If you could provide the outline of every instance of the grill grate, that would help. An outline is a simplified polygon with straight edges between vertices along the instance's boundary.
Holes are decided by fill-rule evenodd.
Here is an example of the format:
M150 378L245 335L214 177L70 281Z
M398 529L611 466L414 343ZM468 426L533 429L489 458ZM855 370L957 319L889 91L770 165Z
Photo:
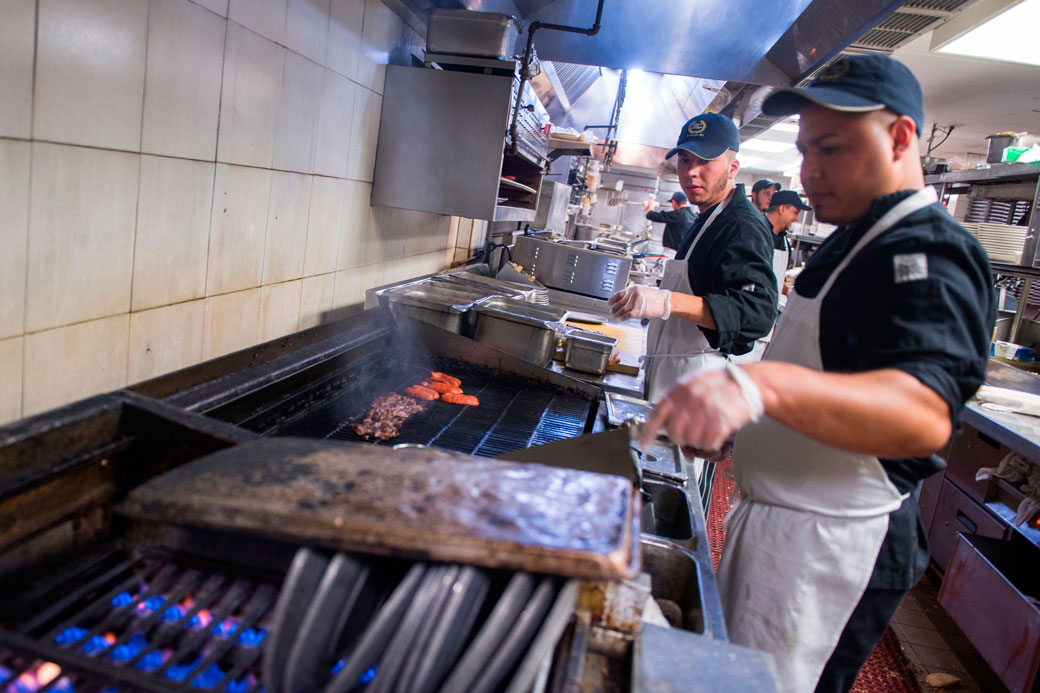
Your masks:
M379 358L375 363L361 364L359 370L368 374L354 386L341 391L331 400L265 433L282 435L364 442L350 427L350 421L362 419L374 397L392 391L403 392L405 388L428 377L431 370L439 370L461 378L464 392L477 396L480 406L460 406L437 401L426 403L426 409L410 417L401 427L399 436L382 444L391 445L404 443L421 444L479 456L492 457L515 450L579 435L585 432L593 406L589 400L556 387L486 368L444 360L431 365L388 363Z
M173 563L164 556L137 551L113 551L80 573L70 572L64 589L47 592L65 596L42 605L31 599L27 605L33 615L15 631L0 631L0 642L13 650L0 650L0 691L121 691L128 690L183 691L208 690L234 692L259 691L263 644L278 591L273 583Z

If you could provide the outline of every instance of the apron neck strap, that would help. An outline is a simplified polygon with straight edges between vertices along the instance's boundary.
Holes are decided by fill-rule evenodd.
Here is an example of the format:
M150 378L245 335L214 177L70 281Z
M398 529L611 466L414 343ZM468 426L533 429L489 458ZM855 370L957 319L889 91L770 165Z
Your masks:
M926 186L895 205L875 222L846 255L829 277L817 295L817 300L821 300L831 288L839 275L850 263L855 256L869 243L907 216L936 202L937 196L934 188Z
M690 245L682 259L687 260L694 247L701 238L704 233L728 204L734 195L736 189L735 186L721 202L717 204L714 210L709 216Z

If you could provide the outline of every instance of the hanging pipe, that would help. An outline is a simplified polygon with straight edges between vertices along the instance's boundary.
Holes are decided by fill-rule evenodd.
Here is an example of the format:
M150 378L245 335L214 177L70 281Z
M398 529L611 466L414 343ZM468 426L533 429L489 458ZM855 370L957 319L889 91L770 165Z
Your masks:
M521 75L513 110L509 131L511 141L510 148L510 154L515 155L518 150L518 120L524 88L528 79L533 50L534 33L539 29L543 29L583 34L590 36L596 35L600 29L604 0L599 0L594 23L592 27L584 28L535 21L529 26L526 46L521 65Z

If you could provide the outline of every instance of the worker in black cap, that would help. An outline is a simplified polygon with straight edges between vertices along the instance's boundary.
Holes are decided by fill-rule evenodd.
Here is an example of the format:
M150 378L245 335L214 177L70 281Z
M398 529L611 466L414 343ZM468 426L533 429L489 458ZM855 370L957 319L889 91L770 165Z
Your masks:
M742 186L735 183L739 134L731 119L716 113L703 113L686 122L675 145L666 158L676 157L679 182L689 200L698 207L701 213L676 252L676 259L668 261L659 289L637 284L613 295L608 303L614 319L651 318L647 336L646 397L655 402L681 379L700 369L722 367L728 354L747 354L756 340L769 332L776 317L777 293L771 264L772 244L764 217L749 203Z
M665 223L662 239L662 246L674 250L678 248L686 233L690 229L697 217L696 211L689 205L686 195L680 191L676 191L670 198L671 211L654 211L656 204L655 200L648 201L646 207L646 219L655 222Z
M771 227L774 245L773 266L778 282L778 288L780 295L779 301L781 310L786 303L786 297L783 290L784 278L788 267L790 255L790 242L786 235L792 224L798 220L802 211L810 211L811 207L803 202L799 195L793 190L780 190L772 194L766 216L767 220Z
M886 56L868 55L838 59L805 88L778 90L763 102L766 115L801 114L796 145L802 154L801 179L817 218L838 227L809 259L797 281L762 362L689 378L661 401L642 430L649 441L663 428L679 445L716 450L735 433L733 468L741 500L730 516L718 579L731 641L772 652L786 693L848 691L898 605L927 568L928 550L914 495L921 481L945 464L933 454L949 440L965 402L983 381L995 311L988 258L978 242L952 219L923 181L918 137L924 116L920 84L904 65Z
M781 189L781 184L762 177L752 185L751 201L755 208L764 214L767 212L770 200L773 194Z

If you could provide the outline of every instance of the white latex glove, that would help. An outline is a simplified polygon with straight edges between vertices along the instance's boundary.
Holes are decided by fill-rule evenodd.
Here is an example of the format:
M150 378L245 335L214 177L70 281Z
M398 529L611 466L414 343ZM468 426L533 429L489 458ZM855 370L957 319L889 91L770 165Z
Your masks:
M607 304L611 311L612 318L619 320L627 320L633 318L657 318L668 319L671 311L670 300L670 291L641 285L633 285L623 291L615 293L609 300Z
M642 428L641 444L646 447L663 429L671 441L683 447L706 451L718 451L741 428L749 422L758 421L763 413L762 396L756 385L739 367L727 362L725 370L698 371L686 377L659 402Z

